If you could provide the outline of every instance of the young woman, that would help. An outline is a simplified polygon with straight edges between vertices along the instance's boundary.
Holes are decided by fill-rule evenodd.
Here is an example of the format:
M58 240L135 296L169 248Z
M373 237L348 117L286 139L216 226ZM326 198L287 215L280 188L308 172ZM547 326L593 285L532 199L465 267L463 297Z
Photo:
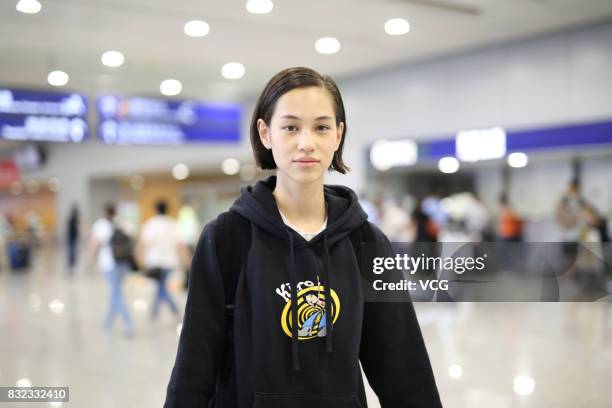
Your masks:
M306 68L291 68L278 73L267 84L255 106L250 132L256 162L262 169L277 169L276 175L243 190L231 209L206 226L195 251L183 327L176 361L168 388L165 407L266 408L343 408L367 406L359 360L383 408L416 407L441 407L440 401L424 343L411 303L377 303L365 301L355 241L365 237L390 249L387 238L367 220L354 192L344 186L324 186L324 175L329 169L344 173L348 170L341 157L346 131L345 111L340 93L333 79Z

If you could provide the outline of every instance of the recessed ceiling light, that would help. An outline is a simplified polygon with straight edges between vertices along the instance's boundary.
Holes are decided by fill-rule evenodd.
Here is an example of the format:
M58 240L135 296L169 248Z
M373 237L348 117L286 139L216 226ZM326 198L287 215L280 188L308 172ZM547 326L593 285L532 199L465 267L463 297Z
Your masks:
M233 175L237 174L240 170L240 163L237 159L233 158L226 158L222 163L222 170L224 174L229 175Z
M210 29L209 25L206 22L199 20L188 21L184 26L184 33L189 36L194 37L204 37L209 33Z
M322 54L333 54L337 53L340 49L340 43L337 39L330 37L325 37L316 41L315 45L315 49Z
M69 77L67 73L63 71L59 70L51 71L48 75L48 83L53 86L63 86L67 84L69 80Z
M184 180L188 178L190 172L189 168L186 164L180 163L175 165L172 169L172 174L175 179L180 180Z
M179 94L182 90L182 86L181 82L175 79L169 79L162 81L160 85L160 91L163 95L170 96L174 96Z
M105 66L112 67L118 67L123 64L125 59L123 54L118 51L107 51L102 54L101 61Z
M519 152L516 152L512 153L508 156L507 161L510 166L514 168L520 168L525 167L528 163L528 157L525 153Z
M408 33L410 29L410 24L405 19L401 18L394 18L387 21L384 26L385 32L390 35L395 35L393 36L402 35Z
M235 62L225 64L222 68L222 74L224 78L231 79L238 79L243 77L245 73L245 68L242 64Z
M439 170L443 173L449 174L454 173L458 171L460 166L459 161L454 157L444 157L439 160L438 165Z
M42 7L40 2L36 0L19 0L17 4L16 5L16 9L21 12L23 13L30 14L34 14L39 13Z
M249 13L256 14L266 14L270 13L273 9L273 2L270 0L248 0L246 4L246 8Z

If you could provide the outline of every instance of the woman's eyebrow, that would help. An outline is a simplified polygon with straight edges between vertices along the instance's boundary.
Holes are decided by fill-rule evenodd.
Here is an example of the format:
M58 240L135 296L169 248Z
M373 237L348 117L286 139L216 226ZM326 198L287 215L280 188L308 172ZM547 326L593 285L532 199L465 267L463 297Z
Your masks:
M293 115L285 115L281 116L281 119L290 119L301 120L301 118L297 116ZM334 118L330 116L320 116L315 119L316 120L333 120Z

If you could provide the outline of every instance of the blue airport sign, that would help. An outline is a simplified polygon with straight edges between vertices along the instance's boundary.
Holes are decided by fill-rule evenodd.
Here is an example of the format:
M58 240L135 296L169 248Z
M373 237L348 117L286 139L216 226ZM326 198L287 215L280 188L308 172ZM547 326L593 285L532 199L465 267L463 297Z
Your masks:
M225 142L234 143L239 142L243 106L232 104L208 104L189 100L181 101L142 97L127 97L111 95L105 95L98 98L97 103L97 110L99 119L98 136L106 144L119 144L160 145L211 142Z
M20 90L0 87L0 139L22 141L46 141L79 143L86 139L89 131L87 123L87 101L83 95L76 93L65 93L45 91L36 91Z

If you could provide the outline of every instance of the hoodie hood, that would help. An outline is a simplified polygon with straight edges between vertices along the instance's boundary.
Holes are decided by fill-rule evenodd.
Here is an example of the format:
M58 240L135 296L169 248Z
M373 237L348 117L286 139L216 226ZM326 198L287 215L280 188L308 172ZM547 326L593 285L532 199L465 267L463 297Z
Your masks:
M356 195L350 188L337 185L324 185L324 192L325 200L328 206L328 217L326 229L316 236L310 241L306 242L299 234L291 230L295 245L304 245L315 244L326 235L329 245L332 245L346 236L367 221L367 215L360 205ZM241 215L262 229L282 239L287 239L287 228L283 221L272 193L276 185L276 176L271 176L265 180L259 181L253 186L242 187L240 196L229 210Z

